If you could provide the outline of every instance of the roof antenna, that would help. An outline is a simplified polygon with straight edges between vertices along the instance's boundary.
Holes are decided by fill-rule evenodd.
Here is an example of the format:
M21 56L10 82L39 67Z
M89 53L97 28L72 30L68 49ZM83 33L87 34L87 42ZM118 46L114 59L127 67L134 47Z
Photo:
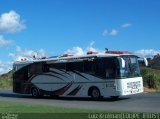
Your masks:
M105 48L106 53L108 50L108 48Z

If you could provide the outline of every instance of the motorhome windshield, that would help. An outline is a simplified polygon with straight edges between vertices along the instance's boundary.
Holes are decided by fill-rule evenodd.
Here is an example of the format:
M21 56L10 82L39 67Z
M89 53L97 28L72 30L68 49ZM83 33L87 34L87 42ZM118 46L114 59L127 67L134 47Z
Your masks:
M121 56L125 61L125 68L120 69L120 73L122 77L131 78L132 77L136 77L140 76L140 73L139 64L136 56Z

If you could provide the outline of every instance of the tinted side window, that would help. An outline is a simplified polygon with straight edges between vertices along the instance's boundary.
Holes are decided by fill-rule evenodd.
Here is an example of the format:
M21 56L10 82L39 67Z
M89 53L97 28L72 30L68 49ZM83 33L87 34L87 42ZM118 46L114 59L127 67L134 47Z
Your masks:
M115 78L116 76L117 67L116 66L116 62L115 58L108 58L108 60L107 58L105 62L106 70L106 78Z
M42 73L43 71L43 64L41 63L35 63L31 65L30 64L29 71L30 75Z
M93 61L84 61L84 72L88 73L92 73L93 71Z
M84 61L84 72L91 74L94 74L94 70L95 62L93 61Z
M106 78L106 69L105 60L103 59L97 59L96 64L95 74L99 77L104 78Z
M28 78L28 66L24 66L24 67L17 71L13 74L13 78L15 81L15 78L17 82L18 81L27 80ZM17 67L18 67L18 66L17 65Z
M67 63L66 64L66 71L73 71L74 69L74 63L73 62L69 62Z
M66 63L66 71L76 71L83 72L84 70L83 66L83 62L70 62Z
M102 78L108 79L115 78L116 77L116 73L118 73L117 70L116 62L116 58L103 58L101 59L97 59L96 62L95 75Z
M74 62L74 70L76 71L83 72L84 70L84 63L82 62Z
M65 67L65 63L53 63L55 64L51 64L47 67L53 68L60 69L62 69L60 70L65 69L66 65Z

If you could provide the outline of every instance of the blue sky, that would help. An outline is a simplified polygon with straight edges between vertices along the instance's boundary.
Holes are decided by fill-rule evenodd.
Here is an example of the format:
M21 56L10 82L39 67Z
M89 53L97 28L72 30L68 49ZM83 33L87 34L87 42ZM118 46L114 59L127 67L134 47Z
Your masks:
M19 57L27 56L31 55L35 51L42 55L50 56L53 55L58 55L68 51L79 52L79 50L87 50L87 48L91 47L97 50L104 50L104 48L108 48L111 50L125 50L138 53L147 56L154 55L160 51L160 14L159 16L160 8L160 0L22 0L13 0L15 1L7 0L1 0L0 5L0 73L8 70L7 66L11 66L12 62L16 60L18 56ZM3 19L6 14L7 18Z

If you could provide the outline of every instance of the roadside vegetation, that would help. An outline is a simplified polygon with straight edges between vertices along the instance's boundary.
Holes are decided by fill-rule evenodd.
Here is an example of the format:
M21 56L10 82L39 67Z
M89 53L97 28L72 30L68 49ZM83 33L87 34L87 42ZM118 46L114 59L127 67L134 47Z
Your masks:
M12 72L11 71L7 73L0 76L0 89L5 89L12 88Z
M146 87L150 89L154 89L158 92L160 92L160 70L152 69L147 67L143 67L141 68L141 72L143 79L144 87Z

